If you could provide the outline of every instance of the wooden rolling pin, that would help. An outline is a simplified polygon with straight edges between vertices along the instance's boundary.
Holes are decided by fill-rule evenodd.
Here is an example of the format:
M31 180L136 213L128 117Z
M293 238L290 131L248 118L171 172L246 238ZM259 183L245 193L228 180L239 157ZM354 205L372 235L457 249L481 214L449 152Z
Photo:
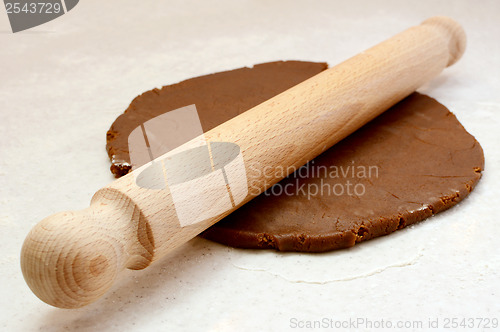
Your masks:
M215 142L234 143L244 163L243 174L237 168L221 173L226 164L220 166L218 175L223 174L228 187L235 184L229 208L203 220L181 220L179 211L187 207L192 209L194 215L203 217L206 200L221 208L227 196L213 190L206 178L190 187L180 187L188 197L193 191L192 201L174 201L172 189L151 189L137 184L137 178L144 166L113 182L96 193L89 208L79 211L58 213L43 220L32 229L25 240L21 254L21 265L25 280L36 295L48 304L63 308L77 308L93 302L106 292L123 269L143 269L176 247L188 241L281 179L267 176L278 172L248 172L250 166L254 169L290 169L303 165L411 93L459 59L464 52L466 41L465 33L459 24L447 17L433 17L309 79L205 133L204 138L210 147ZM163 167L182 151L190 151L200 137L157 159L151 163ZM196 167L193 160L180 166L181 178L190 172L191 167ZM161 183L165 178L153 178L149 181Z

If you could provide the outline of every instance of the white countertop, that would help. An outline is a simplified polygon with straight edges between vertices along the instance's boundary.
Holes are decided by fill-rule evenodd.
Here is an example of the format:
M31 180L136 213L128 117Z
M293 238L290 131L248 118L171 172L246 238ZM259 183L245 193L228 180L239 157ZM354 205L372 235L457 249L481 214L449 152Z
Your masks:
M367 319L374 324L421 321L426 331L430 320L438 319L441 330L447 318L500 318L500 269L498 205L499 190L500 94L500 2L494 1L188 1L85 0L63 17L24 32L12 34L4 9L0 9L0 234L0 330L5 331L101 331L271 331L298 330L294 326L324 319L340 322ZM487 168L472 195L454 208L402 231L344 250L321 254L286 253L232 249L197 237L143 271L126 271L108 294L95 303L77 310L55 309L36 298L23 280L19 265L20 246L32 225L58 211L86 208L94 192L112 180L105 148L105 133L115 118L122 113L135 96L150 89L204 74L275 60L327 61L331 66L433 15L447 15L462 23L468 35L468 49L461 60L421 90L447 106L483 146Z

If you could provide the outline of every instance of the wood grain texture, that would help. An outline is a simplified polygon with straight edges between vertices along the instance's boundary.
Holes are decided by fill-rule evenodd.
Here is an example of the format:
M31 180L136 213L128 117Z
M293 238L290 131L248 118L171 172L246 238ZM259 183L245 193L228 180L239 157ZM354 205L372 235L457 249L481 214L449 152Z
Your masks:
M289 169L303 165L414 91L461 57L465 48L465 34L459 24L447 17L433 17L365 51L350 59L315 76L205 133L204 138L209 142L232 142L240 147L246 169ZM145 168L140 168L98 191L92 199L90 207L82 211L58 213L43 220L28 234L21 252L21 267L28 285L39 298L52 305L64 308L77 308L93 302L108 290L123 268L141 269L201 232L281 179L258 176L259 172L247 172L248 194L241 203L215 217L182 227L179 223L170 189L154 190L136 186L135 175ZM200 137L157 159L164 159L199 143ZM190 163L186 163L184 172L189 172Z

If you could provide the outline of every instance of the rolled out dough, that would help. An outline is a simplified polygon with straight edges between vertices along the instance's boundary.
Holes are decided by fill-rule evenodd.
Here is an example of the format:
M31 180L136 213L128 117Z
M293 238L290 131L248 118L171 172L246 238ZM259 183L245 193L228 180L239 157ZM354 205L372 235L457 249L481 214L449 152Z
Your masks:
M484 158L481 146L462 126L455 116L434 99L418 93L414 93L368 124L316 158L285 179L202 233L203 237L231 246L243 248L271 248L283 251L321 252L352 246L359 242L390 233L451 207L468 195L477 183L484 167ZM128 154L127 138L131 131L142 123L168 111L195 104L204 132L249 109L327 68L325 63L288 61L273 62L195 78L146 92L134 99L129 107L113 124L107 134L107 150L112 163L111 170L118 177L130 172L130 158Z

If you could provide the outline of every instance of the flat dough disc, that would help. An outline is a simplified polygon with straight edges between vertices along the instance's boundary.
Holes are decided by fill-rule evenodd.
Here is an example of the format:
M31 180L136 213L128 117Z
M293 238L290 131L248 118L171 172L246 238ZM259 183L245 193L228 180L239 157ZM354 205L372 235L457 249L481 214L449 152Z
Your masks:
M325 152L296 172L204 232L203 237L231 246L243 248L272 248L284 251L320 252L352 246L356 243L393 232L453 206L469 194L480 178L484 165L483 151L479 144L462 126L453 114L435 100L422 94L414 93L353 134ZM328 67L323 63L289 61L269 63L195 78L144 93L133 101L125 113L114 122L107 136L107 149L112 162L111 170L117 177L126 174L130 170L127 142L128 134L138 125L162 113L192 104L196 105L204 132L314 75Z

